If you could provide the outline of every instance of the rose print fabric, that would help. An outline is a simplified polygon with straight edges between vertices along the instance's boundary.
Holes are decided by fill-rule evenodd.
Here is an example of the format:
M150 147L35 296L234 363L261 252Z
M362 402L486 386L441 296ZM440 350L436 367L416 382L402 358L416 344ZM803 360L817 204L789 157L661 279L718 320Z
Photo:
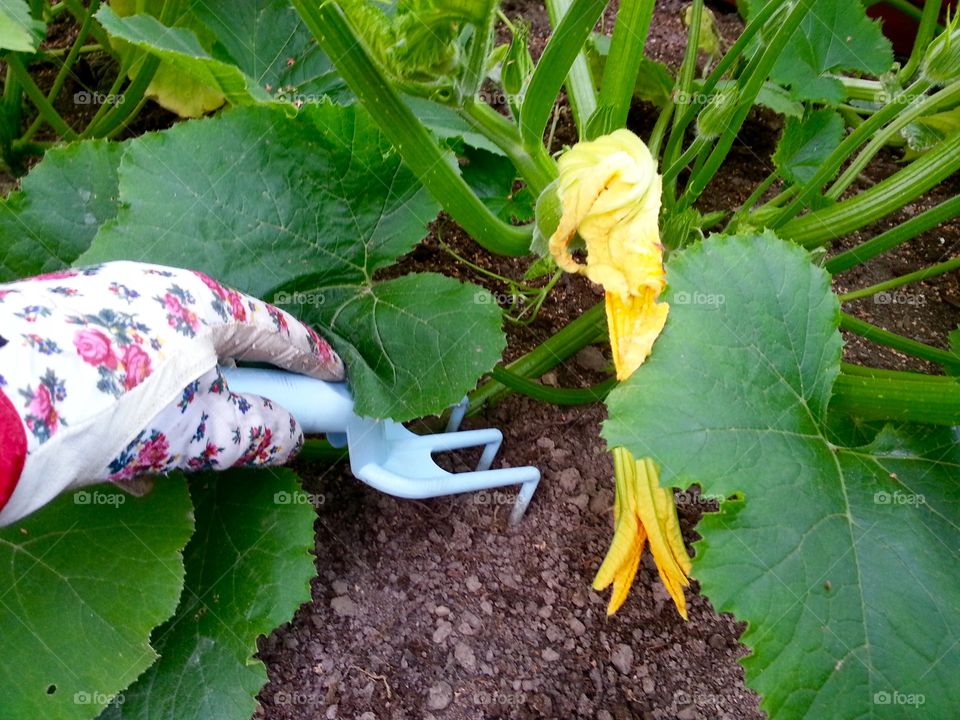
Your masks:
M0 286L0 506L0 526L11 523L46 503L62 491L107 480L127 485L133 479L177 469L198 470L282 463L299 448L303 433L290 414L262 398L231 393L216 364L236 360L259 361L327 380L342 380L345 372L340 358L317 333L278 308L224 286L200 272L129 262L119 262L68 270ZM10 424L14 411L21 427Z

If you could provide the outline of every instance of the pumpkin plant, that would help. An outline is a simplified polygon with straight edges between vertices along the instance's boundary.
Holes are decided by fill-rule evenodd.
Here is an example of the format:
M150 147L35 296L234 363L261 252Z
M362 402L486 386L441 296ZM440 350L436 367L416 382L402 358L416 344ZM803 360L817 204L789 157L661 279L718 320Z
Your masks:
M513 391L557 403L607 402L603 433L614 455L616 498L614 543L595 580L599 588L613 583L610 611L624 602L646 540L681 614L688 574L718 609L746 622L746 676L770 717L900 717L906 703L945 717L960 701L954 678L960 668L959 590L954 575L960 501L960 331L934 345L892 333L842 311L843 304L958 269L958 257L838 297L832 279L960 215L960 197L951 197L860 242L848 239L920 198L960 170L960 30L955 19L939 25L940 2L925 2L913 51L901 65L861 5L832 0L752 0L741 4L747 22L739 37L724 48L702 0L690 4L686 53L677 75L642 54L653 14L653 0L621 0L610 39L594 36L603 0L546 0L554 31L537 62L529 55L523 23L504 17L495 1L254 0L238 8L211 0L183 15L175 1L85 6L69 1L99 48L76 53L132 54L143 68L166 66L224 100L222 112L129 140L79 139L45 119L61 139L4 202L0 220L0 280L83 263L123 257L195 267L253 295L294 299L287 307L324 333L347 363L358 411L403 420L439 412L470 390L471 413ZM79 508L68 498L0 535L9 575L0 604L6 715L13 718L249 718L265 671L252 657L255 638L283 620L307 597L311 513L305 504L279 505L270 498L298 493L292 472L261 477L174 479L162 492L115 507ZM503 365L502 311L481 288L433 273L377 275L418 243L441 208L489 253L531 257L527 292L543 301L561 271L577 271L603 286L606 299L522 357ZM701 203L757 104L785 117L772 169L744 202L708 212ZM50 100L26 81L38 34L54 10L19 0L2 12L7 108ZM616 374L592 388L551 388L535 380L582 347L609 338ZM841 329L927 362L931 375L844 363ZM695 485L720 504L700 521L692 558L681 544L672 489ZM555 156L549 146L550 117L565 90L581 142ZM857 180L884 148L901 153L902 164L866 190ZM639 97L656 117L642 138L623 128ZM82 545L124 549L77 573ZM81 609L70 631L55 621L68 607ZM492 86L505 101L497 109L483 100ZM249 483L238 505L225 486ZM125 78L136 61L114 58ZM311 440L306 454L319 457L326 446ZM117 616L119 607L137 607L135 618ZM495 44L498 22L512 40ZM96 635L96 663L84 642ZM712 57L698 73L700 51Z

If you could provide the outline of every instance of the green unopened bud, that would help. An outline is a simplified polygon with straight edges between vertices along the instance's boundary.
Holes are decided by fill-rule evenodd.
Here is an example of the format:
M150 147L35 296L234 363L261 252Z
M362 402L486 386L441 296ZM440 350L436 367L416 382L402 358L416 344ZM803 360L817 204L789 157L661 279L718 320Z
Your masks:
M534 66L528 47L529 25L522 21L517 21L514 30L512 39L502 66L501 75L501 80L504 90L509 94L513 96L521 94L533 72Z
M926 51L921 68L922 75L929 81L938 85L942 85L960 77L960 12L956 12L952 18L948 18L945 31L935 38Z
M698 133L701 137L708 138L718 137L729 125L737 109L739 101L739 92L735 86L731 85L709 99L707 106L700 113L697 120Z

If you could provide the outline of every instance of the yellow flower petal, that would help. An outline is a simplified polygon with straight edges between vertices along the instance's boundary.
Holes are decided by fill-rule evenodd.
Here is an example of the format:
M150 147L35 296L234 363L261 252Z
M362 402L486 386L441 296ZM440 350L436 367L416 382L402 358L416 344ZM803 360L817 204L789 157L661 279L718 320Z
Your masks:
M664 327L669 309L668 303L654 303L652 290L638 296L630 296L625 300L619 296L608 292L605 296L609 336L618 380L625 380L644 362L651 352L654 343Z

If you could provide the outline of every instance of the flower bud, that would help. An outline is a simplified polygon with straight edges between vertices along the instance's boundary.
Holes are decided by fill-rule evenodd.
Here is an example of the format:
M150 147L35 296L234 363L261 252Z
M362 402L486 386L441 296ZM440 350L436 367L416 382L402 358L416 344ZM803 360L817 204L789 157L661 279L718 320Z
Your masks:
M501 80L504 90L509 94L513 96L521 94L533 72L534 66L528 47L529 25L522 21L517 21L514 30L512 39L502 66L501 75Z
M929 81L935 84L944 85L960 76L960 13L955 13L952 18L948 19L945 31L935 38L926 50L921 67L922 75Z

